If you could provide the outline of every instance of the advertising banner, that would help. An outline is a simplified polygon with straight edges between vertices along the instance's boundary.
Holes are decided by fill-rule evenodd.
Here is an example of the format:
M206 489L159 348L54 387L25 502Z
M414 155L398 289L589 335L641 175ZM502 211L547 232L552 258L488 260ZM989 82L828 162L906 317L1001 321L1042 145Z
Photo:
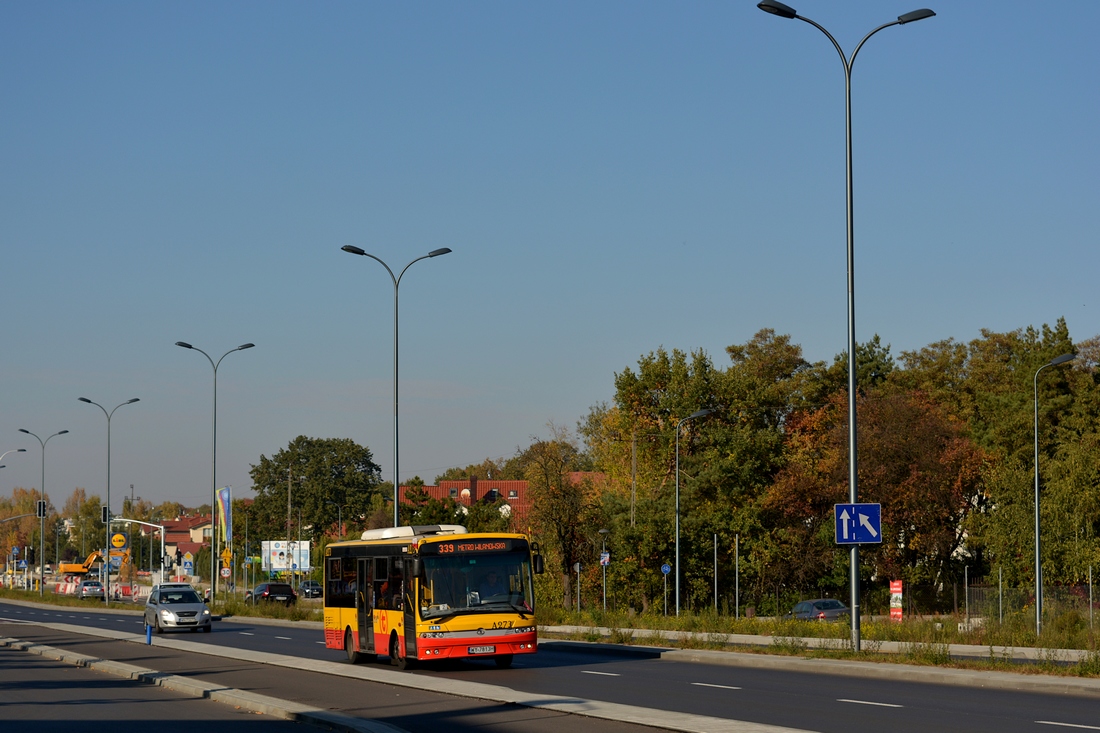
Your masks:
M903 619L903 581L899 580L890 581L890 616L892 621L900 623Z
M217 490L217 501L218 521L221 532L221 542L225 545L231 544L232 538L232 518L231 495L231 487L227 486Z
M262 541L261 567L262 571L279 573L293 571L308 572L312 571L310 558L311 550L311 542L304 540L300 542L293 541L288 544L285 540Z

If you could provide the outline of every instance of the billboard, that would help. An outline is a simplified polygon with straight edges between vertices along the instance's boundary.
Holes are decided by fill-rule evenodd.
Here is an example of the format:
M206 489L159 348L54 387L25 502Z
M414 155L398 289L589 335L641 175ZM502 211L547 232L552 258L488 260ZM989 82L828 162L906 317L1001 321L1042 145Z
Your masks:
M311 552L311 544L309 540L297 541L292 541L288 544L286 540L262 541L261 564L261 569L266 572L286 572L294 570L305 572L312 571L310 556Z

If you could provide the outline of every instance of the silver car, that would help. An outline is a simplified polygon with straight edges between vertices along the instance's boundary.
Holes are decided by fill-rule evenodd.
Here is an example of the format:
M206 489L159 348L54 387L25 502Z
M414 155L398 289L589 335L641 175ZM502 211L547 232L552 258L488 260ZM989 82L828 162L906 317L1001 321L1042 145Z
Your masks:
M93 598L101 600L105 599L105 591L100 581L94 580L85 580L80 582L76 592L77 597L82 599Z
M144 612L145 625L159 634L166 630L188 629L195 631L201 629L208 634L212 630L210 610L196 591L188 587L162 587L154 588L147 601Z

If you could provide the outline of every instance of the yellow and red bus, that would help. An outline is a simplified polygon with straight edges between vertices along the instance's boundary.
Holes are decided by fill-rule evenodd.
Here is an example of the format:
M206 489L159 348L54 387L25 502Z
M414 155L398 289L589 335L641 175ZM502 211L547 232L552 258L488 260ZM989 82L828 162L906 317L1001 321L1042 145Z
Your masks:
M521 534L469 533L461 525L429 525L367 530L360 539L329 544L324 551L324 630L326 647L345 650L351 664L371 655L386 655L400 670L417 661L480 657L493 658L499 667L508 667L516 654L533 654L537 649L533 575L543 572L543 561L537 545Z

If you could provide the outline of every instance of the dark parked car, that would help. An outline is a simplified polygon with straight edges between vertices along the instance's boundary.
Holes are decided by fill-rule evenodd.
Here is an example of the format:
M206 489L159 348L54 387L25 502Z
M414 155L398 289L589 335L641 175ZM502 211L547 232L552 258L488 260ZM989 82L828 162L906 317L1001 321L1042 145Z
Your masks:
M815 620L830 621L846 619L850 618L850 609L837 599L816 599L799 602L785 618L799 620Z
M249 603L272 602L283 603L288 606L295 604L297 599L297 595L290 584L277 582L262 583L246 593L245 601Z
M95 598L101 600L105 598L105 591L100 581L94 580L85 580L80 582L76 592L77 597L82 599L91 598Z
M301 583L298 590L303 597L308 598L321 598L323 595L323 590L321 585L318 581L312 580L306 580Z

